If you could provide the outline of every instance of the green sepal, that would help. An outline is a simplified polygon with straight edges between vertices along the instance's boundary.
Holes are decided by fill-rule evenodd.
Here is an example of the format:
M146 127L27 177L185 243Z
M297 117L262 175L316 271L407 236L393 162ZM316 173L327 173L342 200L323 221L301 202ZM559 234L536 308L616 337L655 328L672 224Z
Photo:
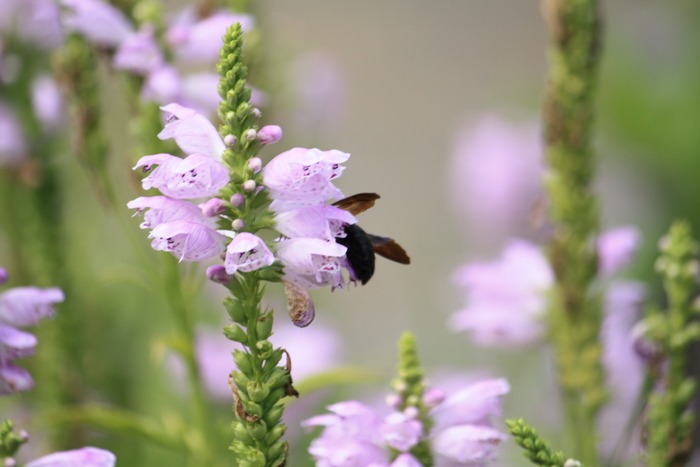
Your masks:
M275 425L268 433L265 441L267 444L271 444L275 443L286 433L287 427L283 425ZM268 455L269 453L271 451L268 451Z
M234 324L230 324L223 328L224 334L228 339L242 344L247 346L248 340L248 336L245 330L238 325Z
M268 396L270 392L270 386L268 382L262 383L250 381L247 386L247 392L249 396L251 401L259 403L265 400Z
M233 351L233 356L234 362L238 370L243 373L248 375L252 373L252 357L247 352L237 349ZM235 381L238 383L238 380Z
M260 316L256 323L256 332L259 339L267 340L271 335L274 321L272 312L266 312Z
M267 426L262 422L257 422L253 423L249 423L246 427L249 434L254 440L262 441L265 440L267 433Z

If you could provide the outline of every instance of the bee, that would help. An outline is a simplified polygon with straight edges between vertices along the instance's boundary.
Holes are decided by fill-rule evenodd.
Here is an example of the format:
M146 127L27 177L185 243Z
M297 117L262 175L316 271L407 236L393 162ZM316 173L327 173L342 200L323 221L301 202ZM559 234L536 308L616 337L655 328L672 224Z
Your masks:
M374 273L375 267L375 253L388 259L403 264L410 264L410 259L405 250L391 238L374 235L366 232L357 223L344 226L346 236L336 238L336 242L347 247L346 259L355 276L364 285L370 280ZM359 214L374 206L375 201L381 197L375 193L359 193L335 202L334 205L355 215Z

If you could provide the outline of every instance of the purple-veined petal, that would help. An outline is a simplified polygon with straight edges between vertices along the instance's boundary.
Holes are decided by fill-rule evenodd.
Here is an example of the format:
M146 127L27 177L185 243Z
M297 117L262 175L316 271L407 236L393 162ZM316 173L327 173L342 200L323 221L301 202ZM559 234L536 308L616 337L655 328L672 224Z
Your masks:
M636 228L629 226L608 230L599 236L597 242L597 247L599 258L599 263L598 268L601 274L608 275L616 272L623 267L629 264L638 247L640 240L640 233Z
M37 343L36 337L29 333L22 331L10 326L0 324L0 362L25 357L33 354Z
M342 209L329 205L318 205L281 212L275 217L277 230L284 235L290 238L305 237L316 238L328 241L332 241L335 237L344 237L345 233L343 227L348 224L355 224L357 221L353 215Z
M507 439L505 435L491 428L473 425L460 425L440 431L433 439L432 446L439 465L441 456L446 465L454 466L465 465L480 465L494 458L496 447Z
M64 300L64 293L58 288L16 287L0 293L0 322L11 326L24 327L36 325L42 319L46 317L53 316L54 312L53 305Z
M224 265L228 274L233 274L238 271L243 272L250 272L259 268L273 264L275 260L274 256L263 240L256 235L247 232L243 232L236 235L227 247Z
M33 380L30 374L25 370L10 363L5 362L0 364L0 395L7 395L31 389L33 386Z
M206 220L201 211L198 207L189 202L170 198L165 196L155 196L151 197L139 197L127 203L128 209L136 209L137 213L144 213L144 222L140 224L140 228L145 229L152 229L160 224L179 220L183 220L205 224Z
M318 149L294 148L276 156L268 163L263 172L263 183L269 189L271 197L277 202L277 207L273 205L273 209L279 211L281 207L312 205L334 201L342 197L342 192L332 185L331 180L339 176L343 168L341 163L349 158L349 154L334 150L328 151L322 151Z
M176 104L169 104L160 108L169 114L164 129L157 135L161 140L174 138L179 147L187 154L199 153L220 159L225 147L223 142L216 129L207 118L192 109Z
M144 171L149 170L153 165L161 164L141 181L144 189L156 188L167 196L178 199L190 199L213 196L230 181L227 168L217 160L205 155L197 154L192 154L183 159L167 154L159 154L141 157L134 168L144 167Z
M56 452L30 462L25 467L113 467L116 463L116 456L109 451L93 447L84 447L82 448L73 450Z
M330 283L334 287L343 287L344 283L341 270L345 263L344 255L347 250L343 245L314 238L295 238L279 242L277 249L278 257L285 267L285 277L289 281L306 288L320 287Z
M119 46L133 30L132 25L120 10L108 3L96 0L59 0L67 9L64 15L63 24L69 30L80 33L97 45L115 48Z
M147 25L136 33L128 35L120 45L113 59L113 64L116 69L121 69L128 70L140 75L146 75L150 72L161 66L163 62L163 56L154 36L154 28Z
M223 249L223 237L215 230L203 224L180 220L158 225L151 232L148 238L153 238L151 245L155 250L170 252L181 261L199 261L219 255Z

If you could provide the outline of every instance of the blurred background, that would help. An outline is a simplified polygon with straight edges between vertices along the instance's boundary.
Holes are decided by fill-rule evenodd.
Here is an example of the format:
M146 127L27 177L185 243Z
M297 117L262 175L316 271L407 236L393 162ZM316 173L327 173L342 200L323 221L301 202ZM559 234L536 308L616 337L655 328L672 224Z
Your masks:
M546 234L535 219L543 203L536 183L524 182L538 172L526 164L503 162L512 175L492 178L472 168L488 165L491 156L475 135L486 121L505 122L521 134L506 145L532 155L532 165L538 166L539 109L544 90L547 38L538 3L507 0L440 1L328 2L322 0L258 1L253 8L260 31L261 61L257 84L268 96L261 123L281 125L285 133L280 143L263 148L264 161L293 146L338 149L353 154L337 184L347 195L368 190L382 195L376 206L359 217L364 230L396 239L411 255L410 267L378 259L376 274L368 284L334 292L316 291L317 324L335 334L333 347L313 349L309 359L328 352L336 364L369 369L374 376L367 385L343 385L314 395L299 418L319 413L324 405L348 398L380 399L387 391L396 365L396 340L405 329L415 332L425 370L432 381L454 373L506 377L513 387L504 407L506 417L525 417L555 441L559 414L549 401L557 399L550 355L542 346L516 352L477 347L448 328L448 317L464 305L463 294L453 282L454 270L469 261L494 259L509 237L524 237L541 242ZM605 43L599 86L596 145L599 163L597 179L604 228L634 224L642 232L642 246L627 276L649 282L648 301L662 301L652 269L658 239L674 218L687 218L700 233L700 187L697 176L700 171L700 3L691 0L666 2L613 0L604 3ZM102 75L106 128L111 144L110 166L122 211L105 208L94 195L87 174L71 155L67 139L56 156L65 193L65 249L73 285L82 288L80 305L86 314L83 361L86 399L130 408L163 418L183 404L182 393L174 389L166 342L172 326L154 280L143 270L144 261L158 264L160 254L149 250L145 235L124 205L140 194L128 175L133 158L133 137L125 134L128 109L118 97L123 81L104 66ZM107 437L98 431L93 435L120 456L119 465L179 465L177 457L162 449L134 443L130 437ZM204 284L193 300L202 310L202 322L217 325L223 323L222 291L212 284ZM30 421L31 393L0 401L2 411L30 425L40 441L43 422ZM484 210L492 180L498 190L516 190L519 203L504 222L499 212ZM286 320L281 287L271 286L269 302L276 309L278 324ZM497 465L521 465L520 455L509 441ZM0 229L0 259L10 257L14 247ZM304 455L296 450L289 465L304 465ZM227 403L220 404L223 422L229 415ZM302 429L290 424L290 436L297 437Z

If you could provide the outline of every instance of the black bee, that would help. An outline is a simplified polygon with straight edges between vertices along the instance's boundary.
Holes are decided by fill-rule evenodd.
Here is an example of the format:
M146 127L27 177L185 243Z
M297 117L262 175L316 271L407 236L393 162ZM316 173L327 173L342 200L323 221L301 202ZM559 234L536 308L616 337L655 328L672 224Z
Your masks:
M375 266L375 253L386 258L401 264L410 264L410 258L402 247L392 239L367 233L358 224L352 224L344 227L346 236L342 238L336 238L336 242L347 247L346 257L349 265L356 278L360 280L363 285L367 283L374 274ZM351 213L357 215L372 207L380 196L375 193L359 193L336 202L334 205Z

